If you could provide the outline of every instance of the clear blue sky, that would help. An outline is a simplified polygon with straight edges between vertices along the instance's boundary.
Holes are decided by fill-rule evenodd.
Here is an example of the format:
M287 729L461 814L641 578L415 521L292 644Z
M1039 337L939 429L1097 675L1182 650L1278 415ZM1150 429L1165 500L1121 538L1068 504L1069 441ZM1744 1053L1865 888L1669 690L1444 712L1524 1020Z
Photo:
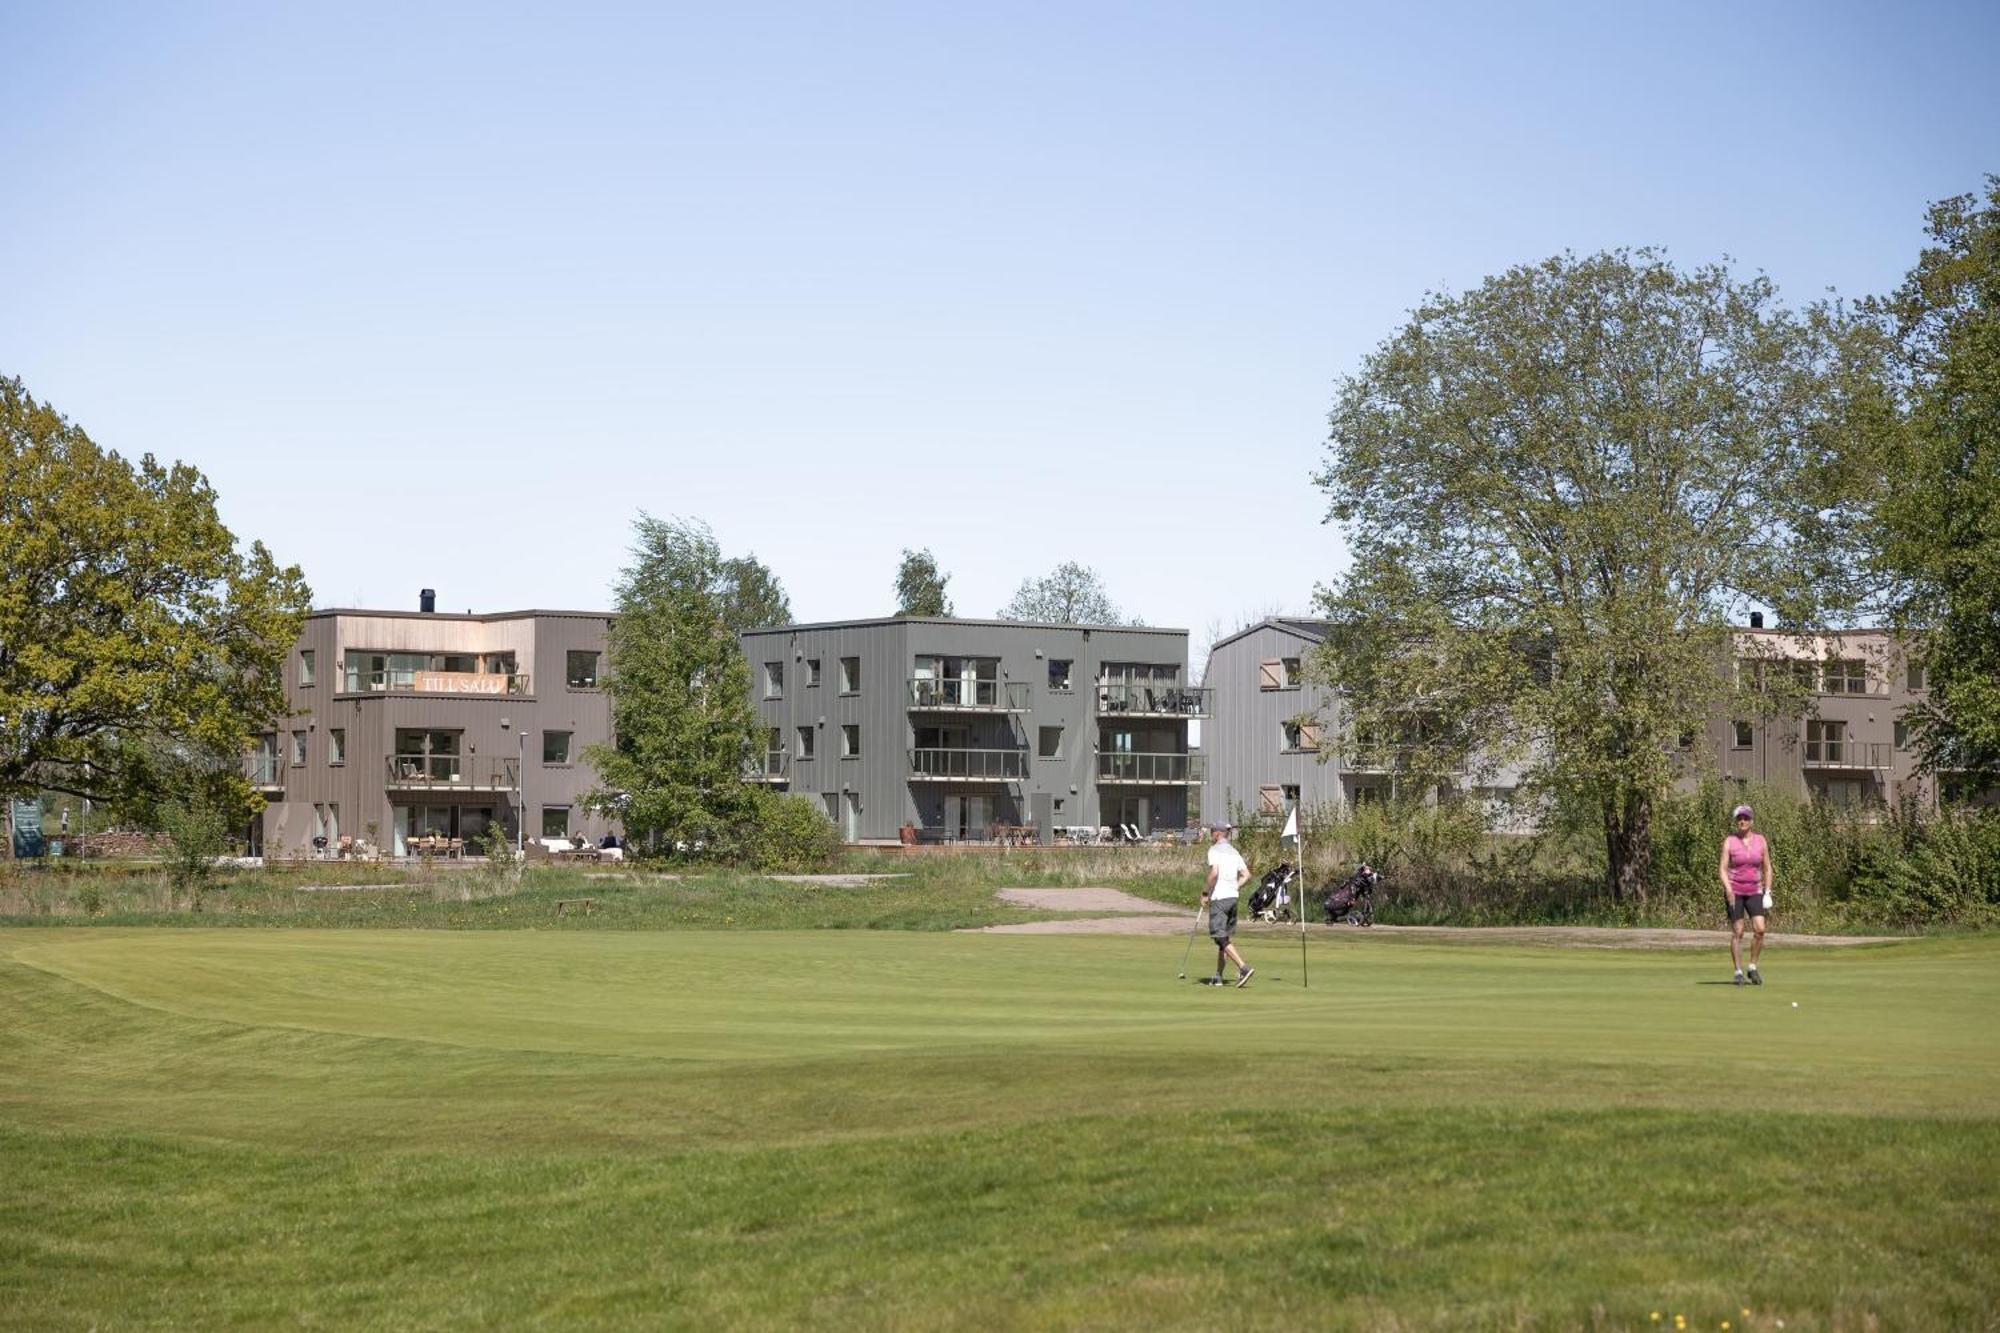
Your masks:
M1513 5L1212 5L594 7L84 4L0 2L0 364L110 447L193 461L215 481L232 527L304 566L320 604L410 605L431 585L446 609L606 605L636 509L705 518L730 553L753 552L776 570L806 620L888 613L899 548L933 547L961 614L990 615L1024 576L1073 558L1095 566L1129 612L1196 632L1274 607L1301 612L1344 555L1312 482L1333 387L1421 296L1559 251L1656 243L1685 264L1730 255L1798 300L1887 289L1916 256L1925 204L2000 171L2000 5L1918 4Z

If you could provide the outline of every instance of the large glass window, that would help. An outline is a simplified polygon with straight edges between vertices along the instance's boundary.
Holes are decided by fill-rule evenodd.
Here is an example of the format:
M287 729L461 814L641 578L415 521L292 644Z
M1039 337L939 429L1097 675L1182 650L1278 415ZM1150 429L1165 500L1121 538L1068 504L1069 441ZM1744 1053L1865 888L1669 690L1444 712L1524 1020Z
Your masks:
M396 776L406 779L425 779L435 782L455 782L461 779L461 732L400 728L395 731L395 752L393 763Z
M566 765L570 763L572 733L568 731L544 730L543 735L543 763L549 765Z
M541 813L541 833L543 837L568 837L569 831L570 807L565 805L559 806L543 806Z
M1865 694L1868 688L1866 663L1858 659L1830 659L1825 662L1823 691L1830 694Z
M600 654L594 651L580 650L569 650L566 655L566 681L570 688L595 689L598 684Z

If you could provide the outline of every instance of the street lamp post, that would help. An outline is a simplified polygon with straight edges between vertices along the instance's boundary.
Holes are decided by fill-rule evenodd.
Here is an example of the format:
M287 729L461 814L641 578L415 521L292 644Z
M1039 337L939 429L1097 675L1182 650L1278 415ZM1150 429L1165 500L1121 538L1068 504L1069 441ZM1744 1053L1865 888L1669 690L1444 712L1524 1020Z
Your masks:
M519 758L517 762L516 785L517 831L517 860L524 858L525 823L526 819L524 797L525 767L525 728L517 733Z

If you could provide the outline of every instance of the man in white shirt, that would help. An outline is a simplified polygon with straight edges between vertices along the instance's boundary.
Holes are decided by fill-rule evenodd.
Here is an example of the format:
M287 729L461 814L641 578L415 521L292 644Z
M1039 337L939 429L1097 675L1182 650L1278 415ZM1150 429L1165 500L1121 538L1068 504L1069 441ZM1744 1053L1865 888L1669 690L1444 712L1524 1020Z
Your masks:
M1218 949L1216 971L1209 984L1223 984L1225 962L1233 962L1238 970L1237 988L1246 985L1255 971L1244 962L1231 940L1236 924L1237 906L1240 889L1251 877L1247 864L1228 840L1232 827L1225 822L1209 825L1212 841L1207 857L1209 870L1200 903L1209 916L1209 932Z

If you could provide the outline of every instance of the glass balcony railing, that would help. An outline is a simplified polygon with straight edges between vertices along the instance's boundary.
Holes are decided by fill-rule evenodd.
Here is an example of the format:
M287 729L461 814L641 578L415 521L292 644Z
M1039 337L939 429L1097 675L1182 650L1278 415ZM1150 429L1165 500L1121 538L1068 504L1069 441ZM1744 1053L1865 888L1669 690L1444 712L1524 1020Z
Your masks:
M249 780L252 785L258 787L280 787L284 785L283 768L276 756L268 755L257 755L252 757L249 763Z
M1026 751L1009 749L916 748L909 751L911 781L1014 781L1024 777L1027 769Z
M393 755L387 758L387 786L399 789L432 790L514 790L518 785L519 771L517 759L430 753Z
M1804 765L1808 767L1871 770L1886 770L1892 767L1892 746L1886 742L1857 742L1843 740L1809 740L1805 742Z
M744 762L744 780L748 782L783 782L788 780L789 757L786 751L779 749L751 755Z
M1031 704L1031 686L1025 682L1007 682L990 679L964 677L960 678L915 678L908 681L908 709L912 711L1025 713Z
M1212 691L1206 688L1174 685L1098 684L1098 713L1121 716L1204 717L1209 714Z
M1179 753L1101 752L1097 757L1097 778L1100 783L1126 783L1140 785L1179 785L1203 782L1205 755Z
M349 671L344 678L344 693L380 693L389 692L489 696L526 696L532 694L530 677L527 673L469 672L406 670L399 669L368 672Z

